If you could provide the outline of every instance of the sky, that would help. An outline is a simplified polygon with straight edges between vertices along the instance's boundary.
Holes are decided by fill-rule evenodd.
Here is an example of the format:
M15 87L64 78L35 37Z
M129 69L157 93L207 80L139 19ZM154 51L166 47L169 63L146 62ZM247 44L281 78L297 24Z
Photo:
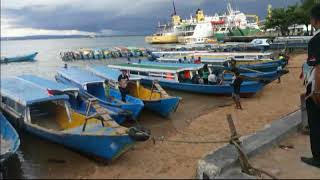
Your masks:
M1 37L12 37L36 35L91 35L95 34L112 35L139 35L150 34L155 31L158 22L164 23L170 21L170 16L173 12L172 0L1 0ZM266 16L268 3L274 8L279 7L284 7L299 2L299 0L174 0L177 12L182 18L189 18L191 14L194 14L197 8L202 8L207 15L214 15L214 13L223 13L226 9L227 3L231 3L233 7L248 14L258 14L262 20Z

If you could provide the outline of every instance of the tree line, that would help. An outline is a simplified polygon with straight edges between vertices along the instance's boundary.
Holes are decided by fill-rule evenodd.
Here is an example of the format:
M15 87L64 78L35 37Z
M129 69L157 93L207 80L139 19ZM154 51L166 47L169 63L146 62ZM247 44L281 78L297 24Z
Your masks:
M306 26L307 30L306 35L312 35L313 33L313 28L309 29L310 19L310 11L313 6L317 3L320 3L320 0L302 0L298 3L294 5L289 6L286 8L276 8L272 9L270 18L268 15L266 18L265 25L265 29L272 29L274 28L280 32L282 36L286 36L290 35L289 27L292 26L295 28L296 25L300 25L302 24Z

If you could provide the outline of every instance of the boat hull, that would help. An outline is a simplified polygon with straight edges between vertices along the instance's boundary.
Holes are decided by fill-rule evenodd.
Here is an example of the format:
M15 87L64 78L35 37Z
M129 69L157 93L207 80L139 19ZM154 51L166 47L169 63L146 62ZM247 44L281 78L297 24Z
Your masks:
M157 113L164 117L169 117L171 113L175 111L179 105L180 101L180 98L176 97L169 97L171 98L167 98L158 100L149 100L151 101L146 100L144 101L145 107L149 110Z
M178 37L175 35L165 35L161 36L147 36L145 39L146 42L152 44L163 44L174 43L178 43Z
M231 95L233 91L233 87L229 84L223 85L208 85L200 84L184 83L180 83L165 81L159 81L160 85L164 88L166 88L175 90L188 92L205 94L226 95ZM244 82L241 87L240 92L240 94L247 96L253 95L254 94L259 91L263 88L263 84L256 82ZM140 81L144 84L152 85L152 80L144 79Z
M281 75L276 71L272 71L274 72L267 72L251 73L241 73L241 75L249 77L265 79L266 80L272 81L278 78ZM225 74L224 76L224 80L226 80L231 81L233 76L232 74Z
M2 59L1 58L1 63L5 63L16 62L31 61L34 61L36 56L37 56L38 52L28 55L16 57L9 58L11 57L6 58Z
M239 65L239 68L243 68L250 69L263 72L268 72L277 71L278 67L280 66L284 67L285 66L284 62L278 61L274 61L276 62L268 62L257 64L251 64L243 65Z
M30 124L25 124L25 130L30 133L34 135L39 137L64 146L85 154L93 156L102 158L108 160L113 160L117 158L134 144L134 141L127 135L123 135L105 136L102 134L98 134L100 135L95 134L98 128L93 126L87 125L86 130L93 133L81 134L82 127L60 132L54 131L49 130L41 127ZM98 124L94 125L98 127Z
M126 102L130 102L128 103L120 105L121 109L127 110L131 112L134 119L138 119L139 116L144 106L144 105L143 101L138 98L128 95L126 95ZM119 100L121 100L121 93L119 91L112 88L110 88L110 96L111 96Z
M0 111L0 121L1 135L0 158L0 162L2 162L6 160L9 157L16 152L20 145L20 139L18 134L14 128L2 114Z

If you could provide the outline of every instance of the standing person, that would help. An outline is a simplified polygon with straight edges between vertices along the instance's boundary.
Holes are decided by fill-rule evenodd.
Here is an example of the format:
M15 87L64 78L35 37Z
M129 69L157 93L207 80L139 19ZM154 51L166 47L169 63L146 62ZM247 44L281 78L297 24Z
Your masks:
M232 95L234 101L236 105L236 109L241 109L242 111L242 107L240 101L240 91L241 85L243 81L241 77L240 78L240 74L237 70L234 75L232 83L234 91Z
M129 56L127 59L127 63L130 64L131 64L131 60Z
M129 76L128 78L127 72L126 70L122 70L122 75L121 73L118 77L119 89L121 94L121 98L123 102L126 102L126 99L127 89L126 89L128 81L129 81Z
M208 84L208 77L210 73L208 67L206 63L203 68L203 72L202 77L204 84Z
M311 19L310 17L311 24L316 30L314 37L309 41L308 48L308 56L307 63L309 66L313 66L313 75L310 76L306 88L306 106L308 117L308 122L310 130L310 139L311 149L313 157L311 158L301 157L301 161L309 165L320 168L320 109L320 52L320 4L317 4L312 8L311 13Z
M233 74L233 79L231 85L232 83L233 90L232 97L236 105L236 109L241 109L242 111L242 106L240 102L240 95L241 85L243 81L243 79L240 75L239 69L236 66L236 61L233 59L231 59L230 68L230 70L224 70L222 74L222 81L221 79L220 84L223 84L224 74L228 72Z

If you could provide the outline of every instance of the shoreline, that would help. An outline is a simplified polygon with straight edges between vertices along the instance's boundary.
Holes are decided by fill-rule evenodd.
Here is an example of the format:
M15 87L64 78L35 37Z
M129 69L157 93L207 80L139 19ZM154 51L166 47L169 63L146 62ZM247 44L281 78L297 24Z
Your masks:
M226 122L226 114L231 113L235 120L235 124L239 133L243 136L253 133L261 129L267 124L299 108L300 106L300 94L304 92L304 87L299 77L301 69L295 67L300 67L307 57L305 53L301 54L290 54L291 58L288 67L290 72L281 78L281 83L273 82L265 87L264 90L253 97L241 99L243 110L236 110L234 106L216 107L211 108L189 122L188 125L181 128L177 131L171 131L167 133L166 137L170 139L180 140L207 141L224 140L229 138L229 133L228 126ZM221 147L224 143L216 144L180 144L158 141L154 144L150 141L145 143L136 145L134 148L114 162L109 165L103 166L95 165L95 172L84 178L173 178L177 177L182 178L194 178L196 173L197 164L198 160L211 151Z

